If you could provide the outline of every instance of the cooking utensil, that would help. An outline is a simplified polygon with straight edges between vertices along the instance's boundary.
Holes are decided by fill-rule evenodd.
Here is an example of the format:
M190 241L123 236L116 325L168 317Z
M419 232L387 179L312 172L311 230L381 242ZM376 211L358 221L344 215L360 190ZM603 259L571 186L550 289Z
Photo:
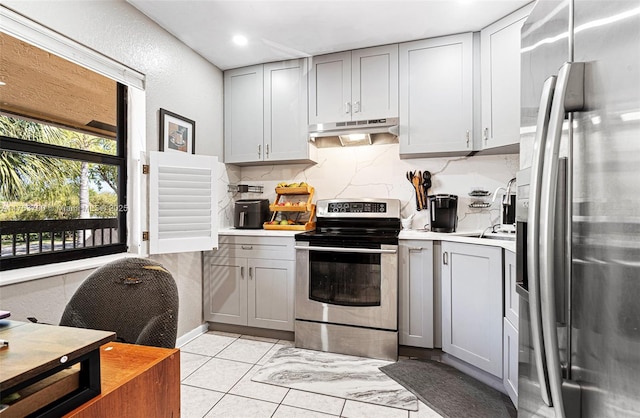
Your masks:
M420 186L421 182L420 177L416 176L414 171L414 175L412 178L412 183L415 189L417 197L417 210L419 211L424 207L420 190Z
M411 184L414 185L415 192L416 196L416 206L418 211L420 211L421 207L419 203L419 192L416 188L413 180L415 176L416 178L416 172L414 171L407 171L406 176L406 177Z
M426 189L430 188L432 186L431 179L431 174L429 171L425 171L422 173L423 185L425 188Z
M406 173L406 177L410 183L412 183L412 179L415 173L416 172L408 171Z
M424 186L423 181L423 173L419 170L417 176L419 180L419 192L421 199L421 207L422 209L426 209L427 205L427 203Z
M423 201L426 205L422 208L427 210L427 204L428 200L427 197L429 193L429 187L430 189L432 185L431 178L431 173L428 171L424 171L422 174L422 191Z

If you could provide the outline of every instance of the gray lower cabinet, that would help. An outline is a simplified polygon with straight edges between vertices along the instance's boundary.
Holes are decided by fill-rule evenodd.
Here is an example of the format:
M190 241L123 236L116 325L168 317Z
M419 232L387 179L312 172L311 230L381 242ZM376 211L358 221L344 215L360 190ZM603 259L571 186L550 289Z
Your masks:
M502 248L464 243L442 242L441 272L442 276L442 341L443 351L495 376L502 378L503 360L502 356L503 340L503 277Z
M427 348L434 348L434 319L433 242L420 240L401 240L399 247L400 260L399 265L399 343L403 345Z
M505 388L513 403L517 406L518 390L518 342L519 302L518 295L516 292L516 258L514 253L510 251L504 251L504 311L505 309L503 340L503 383Z
M503 383L507 393L515 406L518 404L518 331L515 326L505 318L504 323L503 359Z
M203 264L204 274L204 288L203 292L205 321L289 331L294 331L294 293L295 265L292 238L250 237L221 236L219 249L205 253Z

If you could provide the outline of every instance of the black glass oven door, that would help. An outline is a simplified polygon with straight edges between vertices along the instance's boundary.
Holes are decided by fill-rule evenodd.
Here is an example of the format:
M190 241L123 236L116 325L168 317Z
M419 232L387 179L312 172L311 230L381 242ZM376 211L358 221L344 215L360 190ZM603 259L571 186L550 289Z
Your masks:
M381 255L374 253L336 252L323 251L309 251L309 299L324 303L346 306L380 306L381 298Z

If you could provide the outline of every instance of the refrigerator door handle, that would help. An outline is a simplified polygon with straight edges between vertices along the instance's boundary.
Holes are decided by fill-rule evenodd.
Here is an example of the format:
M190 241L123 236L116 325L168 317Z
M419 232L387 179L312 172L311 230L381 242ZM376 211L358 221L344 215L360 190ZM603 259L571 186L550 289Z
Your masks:
M541 182L539 260L540 298L542 317L542 330L551 397L557 418L564 418L565 414L562 397L562 379L556 323L554 273L554 235L556 219L555 212L559 162L559 151L564 121L566 112L577 111L582 109L584 101L584 63L565 63L559 71L556 88L554 94L544 154L544 162ZM564 237L559 237L558 242L565 243Z
M551 76L544 83L539 105L536 132L533 148L533 158L530 183L530 193L528 213L527 254L527 269L529 300L529 310L531 325L532 344L535 357L536 369L541 392L541 396L545 404L551 406L551 400L546 369L546 363L544 355L544 347L542 339L542 332L538 274L539 268L539 253L538 249L539 235L540 203L540 188L545 147L551 107L556 81L556 76Z

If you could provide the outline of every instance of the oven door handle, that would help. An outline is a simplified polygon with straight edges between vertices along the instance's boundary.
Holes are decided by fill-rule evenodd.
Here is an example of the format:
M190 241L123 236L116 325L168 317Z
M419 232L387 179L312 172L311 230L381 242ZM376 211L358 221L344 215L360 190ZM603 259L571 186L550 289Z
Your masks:
M329 252L350 253L357 253L380 254L393 254L397 253L397 249L379 249L357 248L333 247L300 246L294 246L294 248L298 250L319 251Z

